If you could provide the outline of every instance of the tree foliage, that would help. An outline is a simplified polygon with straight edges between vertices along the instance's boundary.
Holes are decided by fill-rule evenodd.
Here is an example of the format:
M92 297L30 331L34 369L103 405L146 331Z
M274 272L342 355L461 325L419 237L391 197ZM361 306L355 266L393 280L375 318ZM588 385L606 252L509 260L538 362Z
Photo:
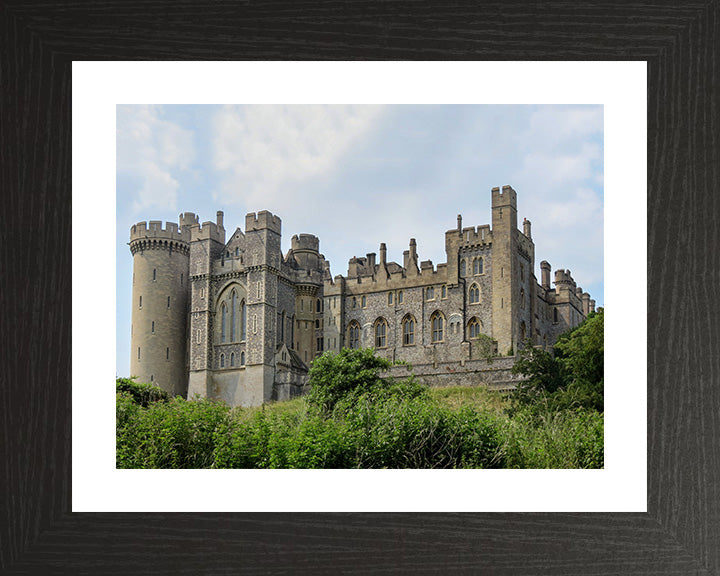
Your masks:
M394 364L389 360L375 355L373 349L352 349L344 348L339 353L327 352L313 362L310 372L310 391L307 398L309 404L319 410L322 415L329 415L337 408L345 411L360 401L373 402L392 396L410 398L422 395L426 388L416 382L413 376L397 381L391 377L381 377L381 373L390 369Z
M150 403L161 401L165 402L169 400L169 396L167 392L156 386L149 384L135 382L135 377L129 378L116 378L116 393L126 393L133 402L146 408Z
M544 350L535 348L528 342L519 354L520 358L511 371L515 374L523 374L527 379L519 384L512 396L513 405L515 409L525 406L538 406L542 403L543 409L556 410L575 408L586 408L602 412L604 407L604 311L601 307L597 312L589 314L584 322L560 336L554 348L554 355Z

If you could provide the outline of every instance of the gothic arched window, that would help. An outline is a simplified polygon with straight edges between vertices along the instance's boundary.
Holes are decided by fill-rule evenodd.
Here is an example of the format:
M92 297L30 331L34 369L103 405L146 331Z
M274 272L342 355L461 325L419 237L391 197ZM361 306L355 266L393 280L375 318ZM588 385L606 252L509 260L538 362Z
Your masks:
M225 367L225 355L223 354L221 354L220 359L220 367L223 368Z
M473 304L474 303L478 303L480 300L480 292L479 288L477 284L473 283L470 288L469 293L469 303Z
M473 317L468 324L468 338L472 339L480 337L481 329L481 324L477 318Z
M356 349L360 347L360 326L356 321L352 321L349 326L348 331L348 338L349 348Z
M244 299L241 303L241 340L246 340L246 328L247 322L246 305Z
M435 311L430 317L430 321L432 329L432 342L442 342L444 339L444 319L442 315L439 311Z
M221 307L221 341L222 343L226 342L226 336L227 314L227 308L224 302Z
M378 348L386 347L387 338L386 340L387 332L387 322L383 317L376 319L374 332L375 336L375 347Z
M402 322L403 345L414 345L415 319L410 315L406 315Z
M233 290L231 300L231 341L236 341L236 318L237 300L237 296L235 291Z

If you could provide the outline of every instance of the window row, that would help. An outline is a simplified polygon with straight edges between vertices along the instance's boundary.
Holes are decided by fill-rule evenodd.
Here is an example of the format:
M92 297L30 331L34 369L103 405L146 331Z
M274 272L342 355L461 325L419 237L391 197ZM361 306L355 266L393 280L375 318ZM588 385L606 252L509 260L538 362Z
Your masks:
M229 357L229 367L234 367L236 364L236 357L234 352L232 352ZM220 368L226 368L226 357L224 353L220 355ZM240 366L245 366L245 352L241 350L240 357Z
M477 257L472 259L461 259L460 264L460 276L465 277L469 275L480 275L484 274L484 257ZM467 273L471 270L470 274Z
M446 319L440 311L436 311L430 316L429 323L430 334L432 343L439 343L445 340ZM380 317L373 323L373 347L378 348L387 347L387 340L389 333L389 326L386 318ZM401 320L402 346L410 346L415 344L417 321L413 316L408 314ZM361 327L357 321L353 319L348 326L347 339L349 348L358 349L361 345ZM482 324L478 318L474 317L467 322L468 338L472 339L480 337L482 330Z

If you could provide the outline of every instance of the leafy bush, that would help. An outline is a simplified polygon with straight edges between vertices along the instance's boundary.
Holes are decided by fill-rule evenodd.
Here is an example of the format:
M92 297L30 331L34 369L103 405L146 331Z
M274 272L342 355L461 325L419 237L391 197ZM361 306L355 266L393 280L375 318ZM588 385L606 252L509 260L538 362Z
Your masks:
M571 410L581 408L596 410L602 412L604 407L604 313L601 307L597 312L589 314L585 321L575 328L560 336L554 348L554 355L541 349L533 347L529 341L519 353L520 357L511 370L515 374L522 374L526 376L526 380L520 383L510 397L513 405L511 413L529 406L536 406L537 410L548 409L552 411Z
M156 386L149 384L135 382L133 377L129 378L116 378L116 389L117 393L127 393L134 403L147 407L151 402L166 401L170 398L167 392Z
M471 467L476 468L499 467L502 463L499 429L495 418L488 413L480 413L470 409L453 411L423 397L418 397L407 400L395 397L379 403L361 402L355 405L346 416L350 434L356 441L356 466L363 468L448 468Z
M309 375L310 391L307 397L308 404L324 416L328 416L337 408L344 412L360 401L378 402L391 397L399 397L407 399L417 397L425 393L426 388L415 381L413 377L400 381L396 381L390 377L382 378L379 372L388 371L393 364L390 360L376 356L373 349L352 349L344 348L339 353L327 352L313 362Z
M116 420L117 424L116 449L116 467L121 468L207 468L213 464L214 440L215 431L227 418L230 409L225 403L203 400L190 402L178 397L166 402L154 402L143 408L134 402L128 394L120 392L117 396Z
M534 411L521 411L506 421L503 434L506 439L504 450L506 458L506 468L602 468L604 464L604 422L603 415L594 411L560 411L548 410L541 414Z

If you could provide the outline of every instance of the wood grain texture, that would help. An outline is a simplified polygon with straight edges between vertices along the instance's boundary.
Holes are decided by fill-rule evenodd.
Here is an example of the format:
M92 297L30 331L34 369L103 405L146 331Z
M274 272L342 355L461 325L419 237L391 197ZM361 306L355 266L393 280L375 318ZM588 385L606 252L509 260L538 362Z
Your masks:
M720 284L719 194L720 190L720 14L718 0L669 3L656 1L518 2L453 2L317 1L282 2L176 1L32 2L12 0L0 5L0 187L5 211L0 236L0 566L1 574L506 574L511 575L720 574L720 357L717 288ZM648 60L648 514L70 514L71 330L71 60L127 60L156 59L422 59Z

